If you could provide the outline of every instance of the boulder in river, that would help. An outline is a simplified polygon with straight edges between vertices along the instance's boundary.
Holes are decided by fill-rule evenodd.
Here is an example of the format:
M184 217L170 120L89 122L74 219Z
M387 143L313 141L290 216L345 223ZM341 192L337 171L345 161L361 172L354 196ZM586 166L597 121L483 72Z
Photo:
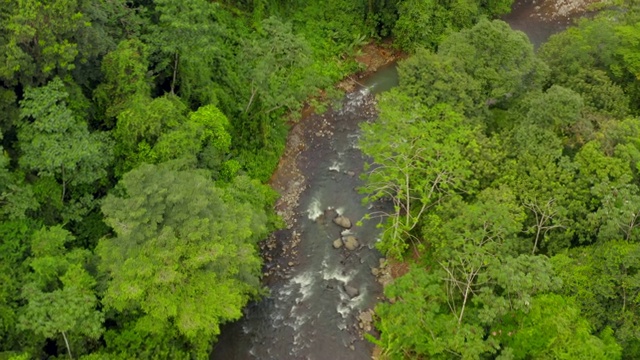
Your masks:
M345 217L346 216L339 215L333 219L334 223L346 229L351 228L352 224L349 218Z
M346 248L349 250L353 251L354 250L359 246L359 243L357 239L353 236L347 236L342 239Z
M347 294L350 298L353 298L359 295L359 289L355 287L348 285L344 285L344 289Z
M333 247L337 249L343 246L343 242L342 239L337 239L333 241Z

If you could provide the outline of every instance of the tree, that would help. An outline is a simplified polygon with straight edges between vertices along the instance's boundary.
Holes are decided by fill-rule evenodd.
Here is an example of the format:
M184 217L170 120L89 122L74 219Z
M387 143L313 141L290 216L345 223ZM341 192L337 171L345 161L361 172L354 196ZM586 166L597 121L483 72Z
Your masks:
M618 13L604 11L593 19L582 19L578 25L552 37L540 50L540 57L550 65L553 76L559 84L571 87L580 93L581 79L589 78L588 74L594 74L598 78L598 72L604 72L612 82L619 86L631 100L629 104L634 112L638 111L637 102L640 92L636 82L640 72L640 61L637 55L637 50L640 45L640 39L638 35L638 22L633 17L633 12L622 15ZM601 90L592 95L602 96L603 101L612 97ZM606 81L591 82L604 87L609 87ZM616 101L625 102L625 97ZM612 16L617 19L612 22ZM603 102L595 100L596 104Z
M418 49L411 57L401 62L398 67L400 91L414 98L425 106L432 107L442 103L448 104L457 111L464 114L475 114L482 105L479 83L464 70L462 62L458 59L435 54L423 49Z
M224 161L231 148L230 124L227 118L219 109L212 105L200 107L197 111L191 113L185 122L174 129L161 135L153 146L147 158L148 162L155 163L197 155L200 159L203 166L217 173L219 178L223 174L228 179L232 179L238 166L235 160Z
M623 354L625 358L634 358L640 354L640 343L638 339L638 324L640 320L640 312L638 298L640 291L640 283L638 279L638 272L640 268L640 248L637 243L633 243L617 240L613 240L605 243L574 249L566 253L556 255L553 259L554 267L564 283L562 294L573 297L580 306L584 315L590 322L596 331L601 331L607 327L611 327L614 331L615 336L623 348Z
M100 133L90 133L85 122L77 118L75 114L67 107L65 100L68 96L64 89L64 85L61 80L56 78L43 87L37 88L30 88L26 90L24 99L21 103L21 114L22 122L19 128L18 137L22 154L20 158L20 164L25 170L36 172L39 176L55 178L62 186L61 200L65 201L70 186L85 185L91 184L106 176L106 168L111 162L111 147L107 137Z
M10 171L10 160L2 147L0 147L0 219L8 219L12 220L17 219L23 219L27 211L37 208L37 204L35 200L31 186L24 183L24 174L18 171L14 172ZM2 139L2 133L0 133L0 139Z
M494 352L491 345L483 342L484 330L477 324L471 324L467 322L459 325L456 317L452 315L447 302L446 292L442 289L442 278L446 275L442 269L436 268L428 271L419 267L412 267L408 273L397 279L390 285L385 288L385 296L393 301L389 303L383 301L377 305L375 310L378 317L377 328L381 330L380 340L373 340L383 349L383 353L391 359L420 359L426 357L437 359L453 355L464 356L471 358L477 357L481 354Z
M166 332L189 351L202 356L220 330L220 324L240 318L242 308L250 298L258 295L261 262L255 244L271 229L264 209L273 201L273 194L265 192L263 185L240 178L227 189L214 186L206 172L186 169L178 161L157 165L144 164L124 175L118 186L119 192L107 196L102 207L107 223L115 230L116 238L101 240L96 250L101 259L101 267L109 276L103 303L107 308L122 314L140 314L129 318L136 332L162 338L167 336ZM119 342L127 344L128 340L120 338ZM137 356L134 352L127 356Z
M569 246L572 235L571 231L570 208L577 212L582 208L579 203L571 203L580 199L586 190L574 187L576 175L575 167L568 156L563 156L563 146L561 138L546 126L533 125L524 118L509 135L506 150L512 156L500 165L501 176L496 182L509 186L517 197L518 201L526 211L527 218L524 222L525 232L533 236L530 253L534 254L542 249L552 253Z
M283 150L286 137L286 127L281 117L286 113L299 110L304 100L317 94L318 86L328 86L330 80L312 65L312 50L304 37L293 32L291 23L281 21L273 16L261 21L258 25L256 35L243 40L234 61L240 64L236 74L239 79L237 99L239 109L229 116L233 121L233 129L234 143L240 151L240 157L249 172L266 181L277 164L279 155Z
M505 351L511 353L514 359L544 358L563 359L621 359L621 349L614 339L610 328L604 329L599 336L592 335L592 331L587 320L581 316L579 307L570 299L556 294L544 294L533 299L531 309L524 315L519 324L512 331L499 333L508 347Z
M501 102L518 95L526 90L540 86L547 70L545 65L534 56L533 47L524 33L512 30L507 23L497 20L492 21L481 20L472 28L463 30L448 37L439 45L438 54L452 58L461 59L465 72L478 82L483 100L489 103Z
M393 29L394 41L405 50L414 50L421 47L433 49L452 33L459 30L472 27L476 22L484 16L492 17L508 13L511 9L512 0L492 0L488 1L466 0L447 1L435 0L423 1L412 0L399 2L397 9L398 18Z
M433 0L429 1L411 0L402 2L398 5L398 13L399 17L393 29L393 33L397 40L398 45L403 49L410 50L421 47L429 48L433 48L443 40L449 32L457 30L451 23L452 21L451 16L444 5L437 1ZM471 19L465 18L461 21L468 21Z
M78 339L74 339L71 335L97 340L103 332L102 323L104 319L102 313L97 310L98 301L93 289L96 283L94 278L86 271L85 267L90 254L87 250L77 249L69 251L65 250L65 244L73 240L72 235L61 227L57 226L50 228L43 228L32 235L31 251L33 256L29 264L33 270L29 281L22 289L22 297L27 303L20 318L22 328L26 329L43 338L52 339L62 336L69 357L73 359L71 343L81 343Z
M380 118L374 123L362 125L363 134L359 144L363 152L373 158L368 166L370 170L365 176L366 184L362 191L368 192L367 201L390 197L393 202L393 210L388 215L388 223L379 246L380 250L393 256L400 257L408 247L407 241L415 241L413 231L418 226L423 215L443 198L465 189L467 180L470 176L469 162L464 155L474 147L474 129L467 125L461 115L455 112L448 105L441 105L431 108L414 103L411 98L397 91L391 91L380 100Z
M555 287L551 277L551 270L544 257L519 255L521 249L517 236L521 229L524 218L523 209L517 203L515 197L508 188L494 189L488 188L480 193L476 202L469 204L458 201L454 201L443 205L439 211L430 215L425 221L423 235L433 249L433 261L446 272L445 287L451 310L461 324L464 319L466 308L472 304L476 311L466 316L475 317L483 323L489 324L502 314L525 307L532 293ZM508 304L504 303L501 297L508 298Z
M231 180L239 166L237 160L227 159L231 148L231 124L225 115L214 105L206 105L187 115L187 110L178 97L168 94L160 98L141 97L133 98L118 116L118 122L114 132L117 142L116 151L121 161L117 164L117 173L121 174L143 163L155 164L179 158L197 156L202 166L216 172L216 178L226 177Z
M215 81L214 76L218 58L225 55L228 50L225 41L227 30L223 19L225 15L220 4L203 0L192 0L177 2L166 0L156 0L154 9L158 22L151 27L152 31L148 38L148 42L152 45L152 60L155 64L155 71L161 75L160 79L168 82L171 94L179 94L187 104L204 105L212 103L215 99L214 86Z
M312 74L304 71L310 64L311 49L306 41L302 36L294 34L290 23L283 23L276 18L271 17L262 21L260 28L259 36L251 39L245 43L239 59L244 64L248 66L246 73L250 95L244 108L246 114L258 116L268 116L271 112L281 109L295 109L310 94L317 90L313 85ZM263 128L263 132L267 129Z
M30 272L27 260L29 253L30 238L33 230L40 226L36 222L24 220L4 221L0 223L0 336L3 340L0 346L0 352L24 350L24 341L26 337L19 330L19 311L22 304L21 289L27 281Z
M573 77L569 78L564 82L556 81L556 84L564 86L579 93L584 100L585 105L594 111L616 118L621 118L630 113L629 97L620 86L612 81L603 70L595 69L581 69Z
M582 97L574 91L555 85L546 90L544 94L531 102L530 108L526 116L527 121L540 127L552 130L561 136L568 134L571 127L581 118L584 105Z
M522 209L517 206L514 196L504 189L499 191L489 189L482 193L477 203L469 204L454 201L441 206L441 210L431 215L424 224L424 236L431 245L425 258L429 268L414 267L406 274L385 289L385 295L391 299L391 303L382 303L375 308L379 318L378 328L383 332L378 343L392 359L417 358L447 358L452 355L464 358L480 358L494 354L501 348L500 341L490 335L489 329L501 326L505 318L529 309L535 295L558 288L559 284L546 257L526 255L518 255L516 236L521 226Z
M137 97L150 98L151 94L151 84L147 78L148 64L147 46L138 39L120 41L117 48L105 56L102 62L102 70L105 78L103 82L97 86L94 95L97 101L104 109L107 118L114 118L127 107L128 103Z
M633 178L633 174L627 160L604 154L600 142L592 141L583 146L576 155L574 160L579 172L576 181L577 188L589 189L588 193L584 194L582 201L585 205L587 214L577 217L575 221L576 230L581 236L582 241L592 242L603 222L617 223L621 221L631 225L627 230L629 234L634 227L633 215L629 212L629 208L624 202L625 198L620 202L615 200L619 191L632 196L635 186L629 186ZM623 213L616 214L611 207L617 205L626 207ZM621 238L625 227L619 229ZM607 202L605 208L598 210L603 206L603 201ZM609 215L607 211L613 211ZM611 237L610 233L605 237Z
M76 0L57 0L53 1L25 0L21 1L3 4L1 10L4 19L1 30L3 39L0 44L3 61L1 61L0 76L4 81L14 85L18 83L24 86L40 86L54 75L67 73L75 67L74 61L78 53L77 45L73 37L83 26L88 26L80 7L80 2Z

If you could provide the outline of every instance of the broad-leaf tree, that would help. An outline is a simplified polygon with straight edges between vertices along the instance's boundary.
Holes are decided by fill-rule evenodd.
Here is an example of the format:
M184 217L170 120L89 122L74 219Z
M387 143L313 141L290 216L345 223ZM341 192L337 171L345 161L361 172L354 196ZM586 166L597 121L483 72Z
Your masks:
M227 189L216 187L205 172L185 169L183 163L173 162L159 165L144 164L124 175L115 193L107 196L102 207L107 223L115 230L115 237L101 240L96 251L102 259L101 266L109 278L103 301L106 308L125 314L139 314L130 320L133 331L161 337L167 331L188 350L202 356L219 333L221 324L240 318L241 310L250 298L258 294L261 262L255 244L265 235L270 225L264 208L272 199L266 197L261 185L240 179ZM120 337L116 342L122 344L131 341ZM233 190L242 183L243 191ZM249 193L253 200L248 201Z
M42 339L62 340L68 354L72 359L74 351L84 352L87 347L84 340L97 340L102 333L103 314L97 310L98 302L94 289L96 282L86 269L90 253L83 249L67 250L64 245L73 240L72 235L61 227L43 228L33 234L31 244L32 257L30 263L33 273L29 276L30 280L22 289L22 296L26 304L20 318L22 328L32 332ZM72 344L80 345L73 351Z
M90 185L106 176L106 168L112 161L110 142L104 134L98 132L90 133L85 122L81 119L67 106L66 99L68 95L61 80L56 78L43 87L26 89L24 100L21 103L21 114L22 122L19 128L18 137L22 154L19 160L21 166L27 171L31 171L41 177L51 177L56 179L62 188L61 200L65 202L70 187L81 185Z
M379 247L382 251L399 258L409 246L409 241L415 241L413 232L420 223L422 216L443 198L464 190L470 175L469 162L464 154L474 148L474 128L465 123L464 118L445 104L430 108L413 102L411 98L394 90L382 98L380 104L380 117L376 122L362 125L363 134L360 143L363 152L372 157L366 177L367 184L363 190L369 193L368 201L389 197L393 200L393 209L388 215L388 224Z

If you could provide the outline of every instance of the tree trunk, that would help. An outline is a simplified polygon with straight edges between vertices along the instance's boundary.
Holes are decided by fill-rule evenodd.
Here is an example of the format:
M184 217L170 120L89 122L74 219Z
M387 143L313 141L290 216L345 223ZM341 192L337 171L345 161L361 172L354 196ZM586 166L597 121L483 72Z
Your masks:
M468 282L465 290L463 302L458 320L458 324L462 324L461 323L464 313L465 309L467 300L468 300L468 296L470 287L471 284L469 283Z
M171 90L170 88L171 94L175 94L175 92L174 92L177 75L178 63L179 59L179 55L176 51L175 56L174 64L173 75L171 85Z
M64 331L62 331L62 333L66 346L70 359L73 359L69 344L68 340Z

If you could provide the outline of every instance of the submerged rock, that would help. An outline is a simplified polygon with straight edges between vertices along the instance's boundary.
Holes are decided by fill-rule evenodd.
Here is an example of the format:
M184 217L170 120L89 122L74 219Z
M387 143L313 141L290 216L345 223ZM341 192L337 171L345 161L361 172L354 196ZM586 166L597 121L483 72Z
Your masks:
M330 208L325 209L323 214L326 219L332 219L339 215L338 214L336 210L330 207Z
M338 225L342 227L347 229L352 227L352 223L351 223L350 219L344 216L340 215L333 219L333 222Z

